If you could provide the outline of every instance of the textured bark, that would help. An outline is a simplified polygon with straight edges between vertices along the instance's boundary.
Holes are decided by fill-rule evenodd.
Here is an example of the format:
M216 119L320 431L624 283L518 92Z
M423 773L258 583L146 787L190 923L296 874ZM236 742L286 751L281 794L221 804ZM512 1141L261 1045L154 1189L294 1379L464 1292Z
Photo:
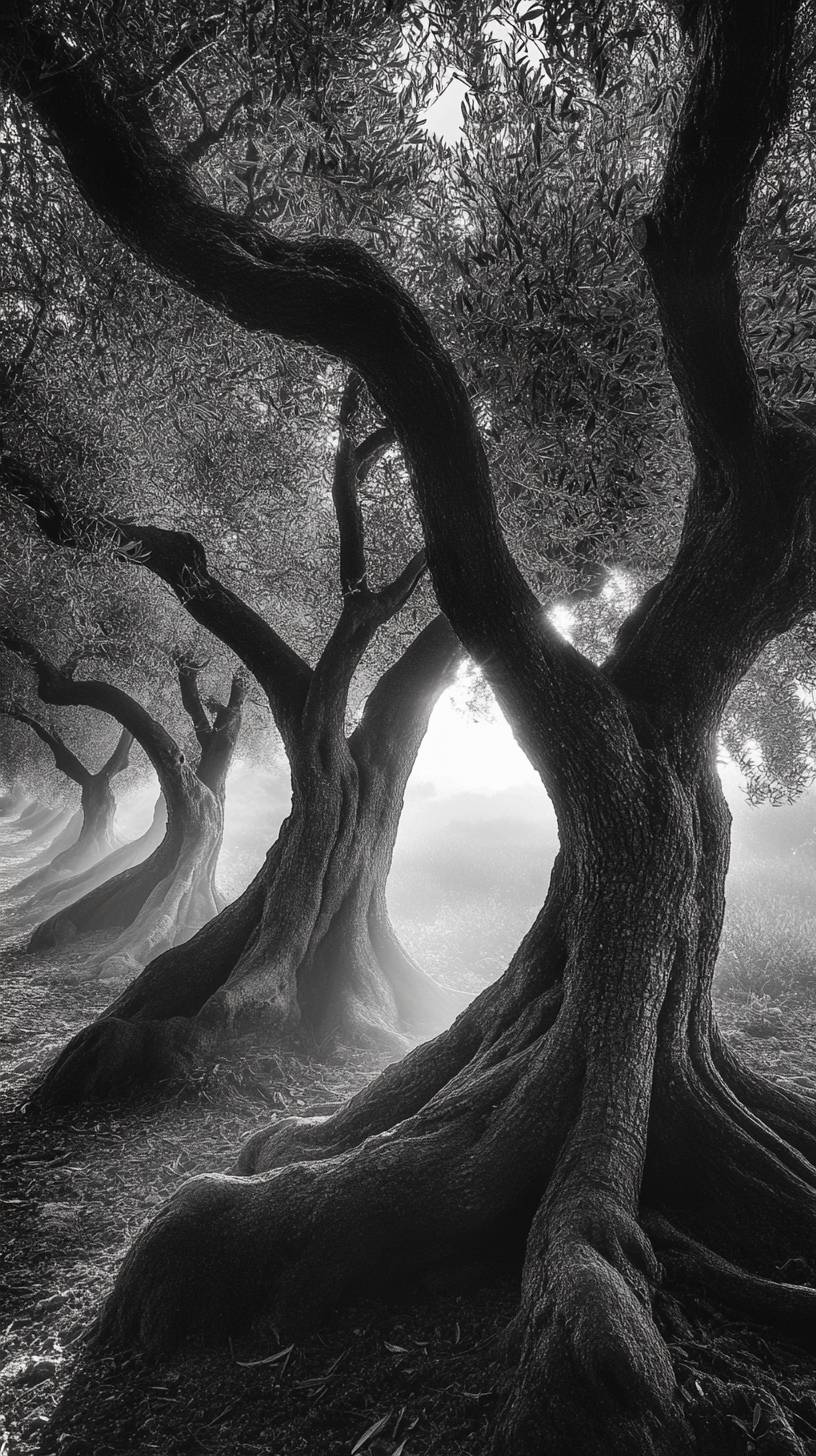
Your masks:
M393 422L410 466L440 606L487 676L551 793L563 844L545 908L505 975L437 1038L404 1058L334 1116L280 1120L244 1148L236 1174L188 1181L133 1244L104 1312L102 1335L165 1348L192 1330L224 1331L264 1309L291 1332L323 1318L349 1288L515 1238L523 1249L522 1299L513 1339L519 1370L495 1437L500 1456L679 1456L699 1449L650 1308L664 1246L668 1269L709 1279L719 1299L739 1310L755 1294L757 1314L813 1335L816 1288L778 1282L789 1252L811 1257L816 1244L815 1115L813 1101L777 1090L746 1070L722 1043L711 1012L710 983L722 915L728 829L714 769L715 735L727 697L764 646L816 608L816 437L794 412L775 411L762 400L742 331L736 252L752 187L786 112L795 3L701 2L677 8L695 56L657 202L638 238L661 312L669 363L686 417L697 470L676 563L628 621L608 662L598 670L553 631L511 560L501 536L484 456L464 389L417 307L373 260L346 242L281 239L211 206L180 163L168 155L143 108L107 92L84 65L52 66L33 103L54 133L85 196L153 264L241 323L317 344L356 366ZM12 86L36 85L48 40L11 26ZM139 1022L120 1024L137 1041Z
M424 630L372 691L360 724L347 740L342 730L342 716L311 706L321 751L309 737L292 759L293 797L291 811L260 873L242 897L185 944L156 959L102 1016L69 1044L45 1079L40 1095L53 1102L119 1094L157 1078L182 1074L221 1042L224 1031L247 1023L280 1036L304 1033L323 1044L337 1039L404 1049L408 1043L449 1023L465 999L426 977L400 944L388 918L385 889L406 786L434 704L461 662L461 651L446 621L439 617Z
M80 1033L48 1075L42 1094L54 1099L83 1095L82 1056L87 1055L85 1088L110 1093L186 1067L217 1044L219 1033L247 1020L284 1035L302 1031L324 1043L339 1038L365 1044L376 1041L399 1049L448 1023L465 999L428 978L401 947L388 917L385 890L406 786L433 707L459 665L462 650L442 616L426 628L372 691L360 726L348 737L345 726L351 680L375 634L402 606L425 570L424 550L416 554L390 583L376 590L368 583L358 486L394 438L390 426L379 427L357 444L353 438L363 382L351 373L340 406L332 487L339 534L340 618L314 669L209 570L205 550L194 536L103 516L83 519L21 460L6 455L0 468L8 486L31 507L42 532L57 544L80 544L97 530L108 532L123 559L146 567L170 585L188 612L232 649L259 680L290 759L293 807L263 871L264 904L230 963L213 976L212 959L220 966L221 929L215 924L178 953L162 958L102 1019L105 1028ZM236 677L228 705L208 704L212 722L198 691L196 663L179 663L182 698L202 750L199 776L221 795L245 689ZM121 1021L131 1019L136 1005L141 1022L154 1018L157 1053L146 1058L131 1037L121 1058L116 1056ZM179 1026L173 1028L172 1055L161 1054L167 1006L190 1003L189 987L197 974L200 989L185 1039Z

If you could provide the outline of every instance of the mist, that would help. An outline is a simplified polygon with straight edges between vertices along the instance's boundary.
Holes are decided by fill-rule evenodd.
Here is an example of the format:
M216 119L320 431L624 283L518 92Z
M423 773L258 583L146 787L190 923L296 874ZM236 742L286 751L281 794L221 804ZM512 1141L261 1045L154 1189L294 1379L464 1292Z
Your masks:
M498 714L487 720L468 717L450 693L437 706L407 789L388 885L388 905L396 931L413 957L439 979L472 995L501 974L543 903L558 844L555 816L543 786ZM816 1006L816 788L783 805L749 804L736 766L724 761L720 773L733 821L725 926L718 970L717 989L748 1002L795 998ZM290 807L290 783L284 758L267 765L237 758L229 776L218 884L228 902L238 896L258 870ZM117 830L126 842L146 832L153 814L155 785L145 781L122 797L117 816Z

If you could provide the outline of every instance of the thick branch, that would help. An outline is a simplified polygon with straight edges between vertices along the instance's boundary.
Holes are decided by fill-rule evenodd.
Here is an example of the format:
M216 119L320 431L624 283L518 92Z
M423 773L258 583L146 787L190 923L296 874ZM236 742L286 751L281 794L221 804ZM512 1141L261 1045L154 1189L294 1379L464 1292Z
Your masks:
M123 728L118 741L109 758L99 771L96 777L111 779L128 768L131 747L133 742L133 735L127 728Z
M205 749L212 731L212 727L200 696L197 682L198 668L193 664L181 661L178 666L178 676L182 703L191 721L200 746Z
M7 454L0 457L0 471L13 493L32 507L38 527L47 538L61 545L84 547L101 530L109 535L115 548L128 563L145 567L168 584L190 615L233 650L262 685L284 741L292 737L312 674L306 662L256 613L209 572L204 547L192 534L136 524L107 515L86 516L80 520L67 508L57 492L19 460Z
M185 758L167 731L139 704L121 689L100 680L78 680L66 674L27 640L10 631L2 631L0 635L0 643L26 660L36 670L39 694L43 701L57 705L86 706L106 713L118 720L140 743L155 768L166 799L175 798Z
M360 376L352 372L347 381L343 392L338 419L338 439L335 454L332 485L332 497L339 531L340 551L340 579L343 596L367 591L363 522L357 492L358 477L356 452L351 433L351 429L362 386Z
M356 447L355 453L358 487L365 479L382 457L394 444L397 439L393 425L385 424L375 430Z
M423 547L411 558L404 568L392 582L376 593L376 600L379 605L383 620L388 620L398 612L414 592L427 568L427 554Z
M388 761L395 753L409 761L409 773L426 732L430 715L441 693L452 684L465 656L464 652L446 618L440 614L423 629L397 660L381 677L369 695L361 718L350 739L351 750L358 762L372 764Z
M790 85L790 59L797 0L757 0L748 7L739 0L712 0L696 7L691 18L696 57L680 118L672 138L662 182L652 214L645 217L635 237L648 267L663 325L668 363L682 403L698 464L708 473L718 463L750 462L766 418L744 333L738 267L738 248L753 187L769 150L786 117Z
M501 704L518 725L520 739L551 781L556 765L585 772L588 756L597 764L612 722L627 740L608 768L613 782L631 761L631 729L617 692L549 623L506 548L492 492L487 462L465 388L418 307L390 275L356 244L345 240L277 238L255 223L226 213L210 203L186 167L161 140L144 103L119 93L94 74L91 63L64 54L59 39L46 35L21 11L0 18L1 73L15 92L25 98L56 137L77 184L93 207L140 253L156 267L242 325L314 345L346 361L361 374L386 417L393 421L414 484L438 601L476 661L482 663Z
M245 679L241 675L236 673L232 679L229 701L227 706L229 710L236 711L242 708L248 691L248 685Z
M246 681L238 674L234 674L229 699L226 705L210 700L207 705L213 716L213 723L202 749L197 772L200 779L222 800L225 792L226 780L241 727L244 702L247 690Z
M87 784L92 775L81 763L58 734L22 710L11 707L0 706L0 713L29 727L47 746L51 750L57 768L81 787Z
M206 707L213 716L213 731L217 733L223 731L237 715L241 714L248 690L247 680L237 672L232 678L229 699L225 705L214 698L207 699Z

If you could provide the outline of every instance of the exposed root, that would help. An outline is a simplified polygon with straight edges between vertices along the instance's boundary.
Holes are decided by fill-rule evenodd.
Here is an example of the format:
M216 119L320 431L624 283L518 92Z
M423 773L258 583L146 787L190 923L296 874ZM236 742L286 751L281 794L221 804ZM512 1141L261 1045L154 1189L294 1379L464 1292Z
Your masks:
M500 1056L484 1029L492 1017L487 992L450 1030L381 1075L370 1087L328 1117L284 1118L246 1144L238 1161L241 1176L206 1177L186 1184L138 1239L127 1257L103 1315L102 1337L165 1351L193 1332L222 1336L265 1313L289 1336L326 1316L347 1291L460 1257L472 1257L530 1226L522 1308L513 1326L520 1370L499 1427L496 1456L692 1456L696 1432L727 1427L726 1390L716 1407L693 1410L677 1390L670 1354L655 1325L650 1306L661 1272L648 1237L620 1200L602 1183L565 1196L564 1179L551 1177L576 1126L582 1081L572 1044L558 1019L542 1032L554 1002L543 998L518 1047ZM650 1213L645 1220L673 1283L698 1288L755 1319L768 1318L813 1344L816 1290L748 1275L661 1217ZM743 1223L752 1221L751 1194L771 1192L769 1163L762 1178L752 1164L741 1191ZM104 1055L124 1055L115 1022ZM772 1155L755 1143L760 1163Z
M498 990L494 984L477 997L447 1030L412 1051L400 1061L385 1068L371 1083L328 1119L281 1118L249 1139L242 1148L233 1171L248 1176L297 1160L330 1156L356 1146L366 1138L385 1131L416 1115L438 1095L453 1094L477 1072L486 1072L504 1059L534 1045L553 1025L560 1003L560 988L538 996L519 1019L514 1038L508 1029L495 1040L494 1009Z
M716 1074L703 1078L686 1065L670 1079L656 1081L650 1121L649 1148L642 1195L649 1206L669 1209L689 1235L726 1256L735 1256L754 1271L774 1276L781 1263L816 1247L816 1168L736 1100Z
M723 1039L716 1026L711 1039L712 1060L720 1075L737 1098L791 1146L801 1152L816 1169L816 1098L770 1081L746 1065Z
M250 1184L235 1179L207 1175L185 1183L131 1246L100 1319L99 1338L115 1344L137 1344L152 1354L170 1350L192 1332L226 1335L274 1299L276 1274L284 1261L297 1253L299 1242L294 1226L283 1234L284 1199L275 1215L275 1202L267 1196L270 1185ZM296 1169L288 1171L288 1186L294 1183L304 1191L309 1178ZM302 1210L307 1228L309 1197L305 1197Z
M126 1096L138 1088L170 1080L182 1080L189 1072L199 1051L187 1020L177 1018L161 1022L129 1021L108 1017L89 1025L72 1039L46 1074L31 1100L38 1105L66 1105L85 1100L101 1100Z
M644 1214L644 1221L671 1283L681 1288L690 1288L707 1299L713 1299L749 1319L778 1326L783 1333L811 1347L816 1346L816 1288L804 1285L784 1283L751 1275L683 1233L659 1213Z
M347 1289L494 1249L498 1229L507 1239L508 1221L532 1206L557 1153L565 1111L562 1097L552 1099L551 1126L528 1125L519 1141L509 1136L530 1077L540 1081L552 1059L542 1045L486 1071L465 1091L442 1092L395 1130L371 1136L345 1153L311 1147L312 1157L255 1177L204 1179L185 1186L134 1245L111 1296L105 1326L119 1338L134 1338L163 1347L193 1330L223 1328L263 1310L289 1331L333 1308ZM336 1118L295 1123L291 1147L331 1123L342 1128L343 1110ZM560 1060L550 1066L556 1086L565 1070Z

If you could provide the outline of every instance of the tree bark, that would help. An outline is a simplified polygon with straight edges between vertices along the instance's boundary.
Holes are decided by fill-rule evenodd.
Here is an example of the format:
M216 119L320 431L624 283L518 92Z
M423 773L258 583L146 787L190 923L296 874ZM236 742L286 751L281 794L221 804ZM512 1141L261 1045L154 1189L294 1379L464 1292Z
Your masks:
M47 1075L39 1095L50 1101L117 1095L159 1077L179 1075L221 1043L224 1031L249 1025L279 1036L304 1033L324 1045L336 1039L403 1050L412 1041L449 1023L466 999L426 977L400 944L388 916L385 891L406 786L434 704L461 662L461 651L444 617L429 625L373 689L360 722L348 740L319 714L316 731L328 731L322 755L310 744L294 757L292 809L258 876L241 898L186 943L158 958L93 1025L74 1038Z
M697 468L675 565L630 618L608 662L598 670L552 631L512 561L501 536L484 456L464 389L417 307L372 259L344 241L278 239L213 207L160 141L145 110L107 92L83 63L55 67L46 38L10 29L13 87L36 87L43 58L53 62L34 100L89 201L155 265L240 322L316 344L355 365L396 427L413 477L439 604L489 680L553 797L562 845L546 905L505 975L438 1037L395 1065L332 1117L283 1118L244 1148L236 1174L188 1181L131 1247L103 1315L102 1336L166 1349L192 1330L227 1331L263 1308L290 1332L323 1318L350 1287L517 1239L523 1260L522 1299L513 1334L519 1369L495 1437L500 1456L677 1456L697 1450L694 1408L682 1401L650 1304L664 1251L668 1276L813 1340L816 1288L783 1282L786 1258L816 1249L816 1114L813 1103L752 1075L720 1038L711 1009L711 977L722 915L728 827L713 763L717 727L730 692L767 642L816 608L816 436L796 414L763 402L743 333L736 254L752 187L787 111L796 5L788 0L700 2L675 8L694 52L689 84L656 203L640 234ZM257 885L230 923L237 934Z
M363 382L353 373L342 392L332 488L340 537L339 572L343 604L335 629L313 669L264 621L210 573L204 548L192 535L99 516L84 520L20 460L6 456L1 469L12 490L30 505L42 532L58 544L82 544L90 525L108 533L123 559L146 567L170 585L188 612L232 649L259 680L286 748L292 773L293 807L264 869L264 904L257 921L215 981L210 963L222 937L216 924L178 953L164 958L102 1018L106 1028L78 1036L46 1077L42 1095L51 1099L114 1093L156 1075L178 1072L219 1044L219 1034L249 1020L281 1035L303 1031L325 1043L336 1038L367 1044L376 1041L397 1049L447 1023L466 999L426 977L401 947L387 915L385 888L407 783L434 704L460 664L461 650L444 617L430 624L372 691L360 726L347 738L345 725L350 684L361 658L377 632L402 606L425 570L424 552L417 553L390 583L375 591L368 583L358 485L394 438L390 427L379 428L357 445L352 437ZM211 722L198 690L198 664L179 662L182 698L202 750L199 772L221 794L245 688L236 677L228 705L210 704ZM120 1038L120 1022L155 1017L156 1055L117 1056L103 1041ZM168 1006L190 1001L190 958L198 968L200 990L185 1046L176 1026L170 1055L161 1055Z

